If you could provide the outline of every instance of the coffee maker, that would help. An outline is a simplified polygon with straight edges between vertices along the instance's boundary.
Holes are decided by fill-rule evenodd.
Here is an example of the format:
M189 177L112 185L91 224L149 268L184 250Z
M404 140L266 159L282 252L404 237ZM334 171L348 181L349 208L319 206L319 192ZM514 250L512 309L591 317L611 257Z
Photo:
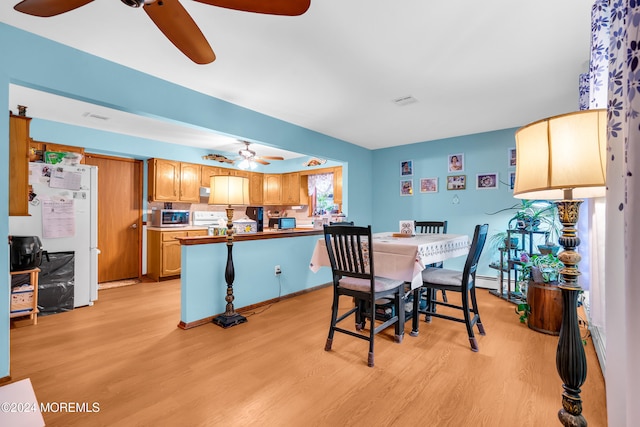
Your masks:
M263 207L250 206L246 208L246 215L251 219L256 221L256 232L263 232L264 212Z

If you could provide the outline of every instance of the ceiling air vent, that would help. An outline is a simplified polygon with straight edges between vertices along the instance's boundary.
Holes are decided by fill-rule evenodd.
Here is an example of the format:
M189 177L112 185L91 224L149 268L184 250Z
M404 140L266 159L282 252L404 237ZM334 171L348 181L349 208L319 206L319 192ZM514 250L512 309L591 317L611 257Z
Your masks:
M399 106L403 106L418 102L414 97L410 96L405 96L403 97L397 98L393 100L394 103Z
M105 121L109 120L109 117L96 114L88 112L84 112L83 117L87 118L91 118Z

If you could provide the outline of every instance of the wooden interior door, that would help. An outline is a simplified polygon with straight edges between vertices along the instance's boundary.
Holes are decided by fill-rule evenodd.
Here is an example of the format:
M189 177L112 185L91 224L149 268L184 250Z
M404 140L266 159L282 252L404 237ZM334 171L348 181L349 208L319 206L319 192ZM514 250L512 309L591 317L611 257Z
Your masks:
M142 199L142 161L138 160L112 157L92 154L86 154L86 164L98 166L98 247L100 251L98 258L98 283L141 277L142 215L141 207Z

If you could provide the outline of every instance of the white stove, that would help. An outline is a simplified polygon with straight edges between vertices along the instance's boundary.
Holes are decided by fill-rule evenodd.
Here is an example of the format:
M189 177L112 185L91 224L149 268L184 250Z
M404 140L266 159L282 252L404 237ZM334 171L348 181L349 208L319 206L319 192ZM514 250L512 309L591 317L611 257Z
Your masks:
M214 226L218 226L222 224L226 227L226 223L227 219L226 212L212 211L194 211L192 215L192 226L201 226L205 227ZM221 219L224 221L222 223Z

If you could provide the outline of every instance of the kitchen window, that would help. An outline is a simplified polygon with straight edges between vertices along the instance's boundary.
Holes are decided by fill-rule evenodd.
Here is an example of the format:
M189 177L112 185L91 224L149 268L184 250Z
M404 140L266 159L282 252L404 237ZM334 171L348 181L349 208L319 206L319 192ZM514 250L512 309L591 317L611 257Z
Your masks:
M336 210L337 208L334 202L333 173L325 173L321 174L308 175L308 189L310 213L314 216L317 215L322 215Z

